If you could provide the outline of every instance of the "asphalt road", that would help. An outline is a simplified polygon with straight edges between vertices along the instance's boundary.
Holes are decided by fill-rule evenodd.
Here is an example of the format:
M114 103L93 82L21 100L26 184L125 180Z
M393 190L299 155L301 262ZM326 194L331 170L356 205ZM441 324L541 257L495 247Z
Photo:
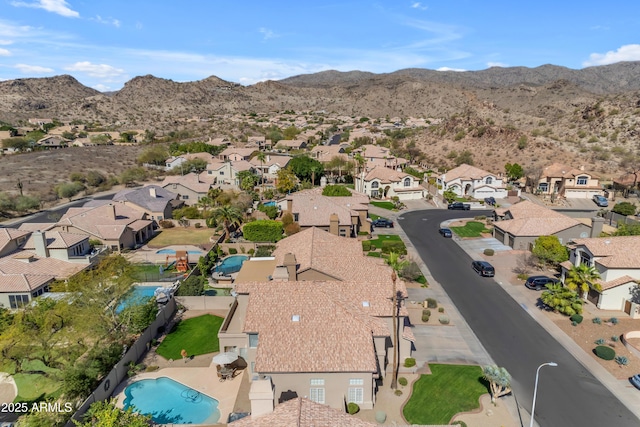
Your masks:
M442 238L438 232L439 224L446 219L468 217L470 213L439 210L427 210L404 213L398 221L434 277L442 286L476 335L498 366L504 366L512 376L512 388L519 404L530 412L532 403L536 369L540 364L551 361L558 363L558 367L543 367L540 371L536 407L535 421L542 427L576 426L594 426L639 427L640 421L621 402L570 354L491 278L480 278L471 268L471 258L451 239ZM483 213L474 210L474 215Z

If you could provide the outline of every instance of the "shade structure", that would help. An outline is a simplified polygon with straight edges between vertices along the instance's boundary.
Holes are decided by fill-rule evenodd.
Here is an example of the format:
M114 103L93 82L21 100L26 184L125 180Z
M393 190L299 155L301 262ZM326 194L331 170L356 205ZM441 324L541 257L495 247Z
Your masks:
M237 360L239 356L235 353L231 352L223 352L213 357L213 362L222 365L228 364L233 362Z

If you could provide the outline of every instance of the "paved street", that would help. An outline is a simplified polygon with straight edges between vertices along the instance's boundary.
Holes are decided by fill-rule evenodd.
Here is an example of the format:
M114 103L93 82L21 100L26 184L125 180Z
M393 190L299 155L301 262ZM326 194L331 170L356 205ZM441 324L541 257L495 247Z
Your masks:
M530 411L536 370L541 363L552 361L559 363L557 368L546 367L541 371L535 419L539 425L551 427L562 426L638 426L640 421L570 353L503 289L492 278L480 278L470 268L471 257L451 239L444 239L436 232L441 222L448 218L469 216L468 213L435 210L407 212L398 217L398 222L429 269L432 276L440 283L480 341L498 365L506 367L513 376L512 384L515 395L520 405Z

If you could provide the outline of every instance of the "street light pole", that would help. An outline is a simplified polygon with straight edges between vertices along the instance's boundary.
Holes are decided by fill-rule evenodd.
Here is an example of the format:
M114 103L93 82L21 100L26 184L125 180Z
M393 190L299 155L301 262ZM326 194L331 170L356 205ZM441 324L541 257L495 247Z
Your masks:
M537 368L536 373L534 389L533 401L531 413L530 427L533 427L534 423L534 416L536 401L539 376L539 372L542 367L547 366L555 367L558 366L557 363L553 362L548 362L542 364Z

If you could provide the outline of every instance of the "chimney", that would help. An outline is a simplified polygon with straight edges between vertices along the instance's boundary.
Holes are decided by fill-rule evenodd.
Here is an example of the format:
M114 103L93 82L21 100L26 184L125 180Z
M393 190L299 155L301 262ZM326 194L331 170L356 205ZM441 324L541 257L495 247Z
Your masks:
M32 233L36 255L47 258L49 257L49 251L47 245L46 237L45 233L39 230Z
M157 198L156 188L154 187L149 187L149 193L152 198Z
M289 281L289 277L288 268L285 266L276 266L272 275L271 276L271 280L277 282L284 282Z
M297 262L294 254L288 253L284 255L283 266L287 268L288 274L288 279L291 281L297 281Z
M265 160L267 162L271 161L270 160L270 156L271 155L267 154Z
M330 233L335 235L339 235L339 219L337 214L333 212L330 216L330 222L329 231Z
M115 220L117 217L115 204L111 203L109 205L111 208L113 219Z
M603 217L594 217L590 220L592 221L590 237L592 238L599 237L603 230L603 227L605 220Z

